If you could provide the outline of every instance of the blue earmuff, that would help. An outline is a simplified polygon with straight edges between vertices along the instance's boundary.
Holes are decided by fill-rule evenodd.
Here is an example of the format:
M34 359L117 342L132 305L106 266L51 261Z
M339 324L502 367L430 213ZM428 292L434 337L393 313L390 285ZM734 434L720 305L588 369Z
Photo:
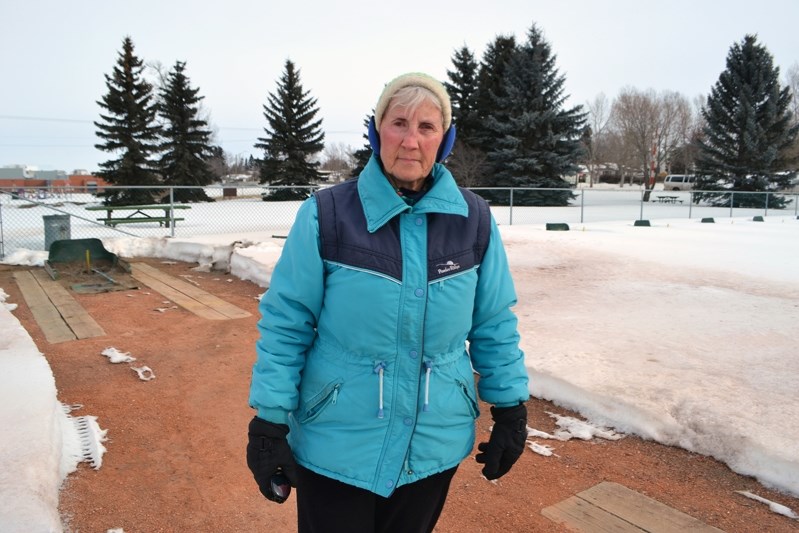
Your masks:
M451 124L450 127L445 134L439 149L436 161L440 162L447 158L452 150L454 146L456 135L456 128L454 124Z
M436 162L441 162L450 154L454 146L456 135L456 129L453 123L445 133L437 155ZM376 128L374 115L372 116L368 125L368 139L371 147L376 156L380 154L380 139Z
M368 139L371 147L375 155L379 156L380 150L380 143L379 136L376 129L375 119L373 115L369 121L368 128Z

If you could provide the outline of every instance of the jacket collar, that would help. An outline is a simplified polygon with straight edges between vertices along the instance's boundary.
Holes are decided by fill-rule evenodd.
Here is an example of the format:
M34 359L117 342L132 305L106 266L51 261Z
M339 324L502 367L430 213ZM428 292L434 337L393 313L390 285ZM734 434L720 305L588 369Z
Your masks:
M436 163L432 169L433 185L418 203L411 207L398 195L383 172L377 157L373 154L360 176L358 182L358 192L365 214L368 232L375 232L395 216L404 212L453 214L468 217L468 207L450 172L441 164Z

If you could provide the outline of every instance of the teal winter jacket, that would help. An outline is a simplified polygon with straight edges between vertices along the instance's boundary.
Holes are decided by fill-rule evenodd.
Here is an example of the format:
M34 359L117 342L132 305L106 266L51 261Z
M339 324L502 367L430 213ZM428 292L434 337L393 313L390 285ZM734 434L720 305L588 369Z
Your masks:
M418 202L410 206L394 191L374 155L358 179L336 187L348 187L358 209L336 211L336 231L353 235L356 242L331 260L323 251L316 197L302 204L260 306L259 337L249 402L263 420L290 425L289 442L297 462L312 471L387 497L398 487L456 466L473 450L476 418L479 414L474 373L478 374L479 398L497 406L511 406L528 399L528 379L513 312L516 296L498 229L490 216L489 240L480 264L461 268L470 261L431 261L437 250L461 234L437 235L442 219L450 230L469 220L469 204L464 197L473 193L459 189L449 171L440 163L433 166L431 187ZM347 260L360 255L362 262Z

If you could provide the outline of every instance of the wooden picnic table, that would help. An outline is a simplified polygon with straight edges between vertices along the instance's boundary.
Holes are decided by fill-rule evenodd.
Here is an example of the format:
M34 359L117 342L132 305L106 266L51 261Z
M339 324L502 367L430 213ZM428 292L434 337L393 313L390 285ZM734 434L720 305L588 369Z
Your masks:
M84 208L88 211L106 211L106 217L97 219L106 225L114 227L119 224L155 222L159 222L159 226L174 226L175 222L184 220L185 219L171 216L172 210L185 209L190 209L191 206L183 204L157 204L155 205L138 205L116 206L112 205L90 206ZM128 212L127 216L122 216L114 217L114 213L121 215ZM157 215L163 211L163 216Z
M679 199L679 196L673 195L659 195L655 197L657 202L662 203L671 203L675 204L678 203L682 203L683 201Z

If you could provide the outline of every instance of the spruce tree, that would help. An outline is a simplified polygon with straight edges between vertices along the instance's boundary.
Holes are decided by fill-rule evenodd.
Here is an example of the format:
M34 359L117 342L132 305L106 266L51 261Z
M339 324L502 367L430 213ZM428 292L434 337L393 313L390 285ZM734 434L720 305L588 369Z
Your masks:
M324 134L321 129L322 120L314 120L318 111L316 99L309 96L310 91L304 91L300 82L299 73L292 61L286 60L284 72L279 82L276 93L269 93L268 104L263 106L268 125L265 129L266 136L258 140L254 147L264 150L264 157L261 163L259 182L279 186L309 186L319 179L317 170L319 163L311 161L311 156L323 150ZM269 197L270 200L294 200L307 198L310 189L280 189Z
M469 48L464 46L456 51L452 59L453 69L447 71L449 81L443 82L451 98L453 121L457 129L456 141L452 153L447 159L447 165L459 185L463 187L476 187L481 185L485 175L485 154L479 147L480 143L478 135L481 129L481 125L478 110L478 64Z
M472 143L485 153L491 149L494 141L493 132L486 127L488 119L495 115L496 107L495 103L496 99L505 96L503 81L507 75L507 71L510 60L516 50L515 36L497 36L493 42L488 45L481 60L478 72L477 91L475 97L477 120Z
M477 83L478 65L472 53L468 47L464 46L456 51L452 59L453 69L446 71L449 81L443 82L451 99L453 121L457 129L457 137L467 145L475 145L474 137L478 127L477 104Z
M696 193L695 200L706 200L717 206L725 206L762 207L766 205L764 195L731 195L728 191L762 192L778 190L787 187L793 175L785 172L789 167L788 153L797 136L799 125L793 123L790 106L792 97L789 88L780 86L778 67L774 66L772 56L754 35L746 35L740 43L736 43L729 49L725 69L712 89L702 111L706 124L699 145L695 189L702 191L725 191L721 193ZM768 207L777 208L785 207L786 201L782 196L769 195Z
M172 186L195 186L199 188L177 188L173 190L173 199L178 202L212 201L201 187L212 183L215 177L208 164L213 152L210 142L211 132L206 121L199 117L199 106L203 97L198 95L200 89L191 87L189 79L185 76L185 62L177 61L165 79L165 85L160 92L159 112L163 120L163 141L161 145L163 152L159 165L164 184Z
M499 187L567 188L571 186L561 177L577 171L577 163L583 155L581 140L586 115L580 105L565 110L564 78L555 67L556 57L539 29L534 24L528 32L527 42L517 48L511 57L502 81L500 94L494 94L494 114L488 118L486 125L494 140L487 154L488 162L492 170L491 185ZM518 205L566 205L573 196L570 191L514 191L513 203Z
M111 75L105 75L108 92L97 103L101 107L100 120L94 123L98 129L96 133L104 142L94 145L97 149L115 154L117 158L101 163L98 175L111 184L119 186L153 186L159 183L152 157L157 153L160 128L156 122L157 105L154 98L152 85L143 78L143 61L134 54L134 46L130 37L125 37L119 57ZM103 194L105 203L115 205L147 204L152 202L155 191L151 189L108 189Z
M350 176L355 177L359 176L369 161L373 151L368 139L368 126L372 115L370 114L365 117L363 124L364 128L363 139L366 141L362 147L354 152L353 155L355 162L355 168L351 171Z

